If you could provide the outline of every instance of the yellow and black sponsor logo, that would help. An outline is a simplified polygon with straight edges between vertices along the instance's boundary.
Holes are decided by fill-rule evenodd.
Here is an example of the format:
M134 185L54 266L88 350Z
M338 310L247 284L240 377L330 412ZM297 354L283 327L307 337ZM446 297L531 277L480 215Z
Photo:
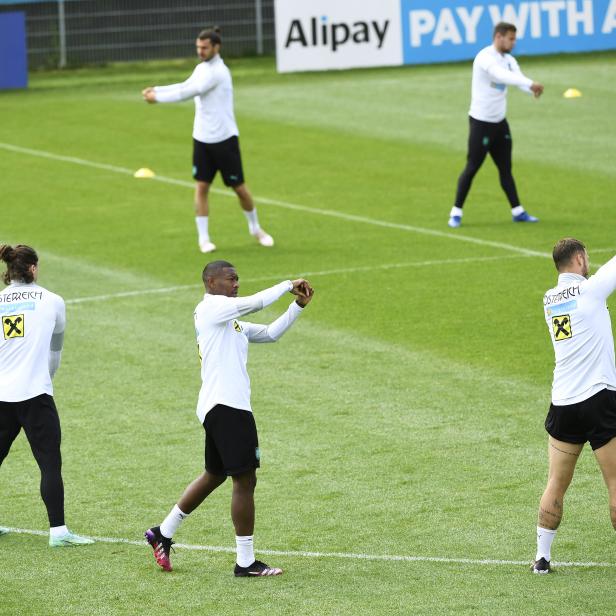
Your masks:
M24 337L25 328L24 319L24 314L17 315L6 315L2 316L2 323L4 339L8 339Z
M570 315L566 314L552 317L552 322L554 337L555 341L559 341L571 338L573 334L572 329Z
M243 331L241 326L240 325L235 319L233 322L233 326L236 332L240 333Z

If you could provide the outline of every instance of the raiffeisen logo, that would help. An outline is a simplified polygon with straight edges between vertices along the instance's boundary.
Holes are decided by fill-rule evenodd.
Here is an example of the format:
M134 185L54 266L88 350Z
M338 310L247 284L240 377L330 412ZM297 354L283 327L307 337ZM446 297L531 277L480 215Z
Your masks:
M352 23L338 22L330 22L326 15L319 18L313 17L305 22L299 19L293 19L290 23L285 43L285 48L291 48L296 46L307 47L328 47L335 53L341 46L350 44L361 45L373 45L378 49L382 48L390 24L390 20L376 21L356 21Z

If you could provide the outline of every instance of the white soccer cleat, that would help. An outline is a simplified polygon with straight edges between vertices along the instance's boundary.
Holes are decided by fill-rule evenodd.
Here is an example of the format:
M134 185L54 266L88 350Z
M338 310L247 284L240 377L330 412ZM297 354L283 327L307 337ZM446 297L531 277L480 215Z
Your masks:
M206 241L199 242L199 247L201 252L204 253L210 253L216 250L216 245L211 242L211 241L208 240Z
M274 240L271 236L261 229L251 235L253 235L256 238L260 245L266 247L270 247L274 246Z
M73 547L93 544L94 540L87 537L76 535L70 531L59 537L54 537L50 536L49 541L50 547Z

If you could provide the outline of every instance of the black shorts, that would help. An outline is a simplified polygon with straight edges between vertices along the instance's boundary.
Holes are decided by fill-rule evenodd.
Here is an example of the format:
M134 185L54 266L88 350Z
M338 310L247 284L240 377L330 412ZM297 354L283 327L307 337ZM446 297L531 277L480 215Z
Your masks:
M260 467L260 456L256 424L252 412L238 409L219 404L212 408L206 415L203 425L206 432L205 445L205 469L212 474L232 476Z
M486 122L481 121L469 116L468 158L480 164L488 153L492 155L497 165L501 162L506 162L510 167L511 163L512 139L510 129L506 118L497 123Z
M576 444L582 444L588 441L594 451L605 445L616 436L616 392L605 388L584 401L570 405L556 406L551 403L545 422L545 428L550 435L559 441Z
M49 460L60 463L61 458L60 454L61 434L60 423L56 407L53 398L47 394L43 394L28 400L16 402L0 402L0 465L8 453L13 442L23 427L35 458Z
M223 141L216 143L203 143L193 138L193 176L195 180L211 183L219 170L225 185L232 187L238 186L244 183L244 178L238 136L233 136Z

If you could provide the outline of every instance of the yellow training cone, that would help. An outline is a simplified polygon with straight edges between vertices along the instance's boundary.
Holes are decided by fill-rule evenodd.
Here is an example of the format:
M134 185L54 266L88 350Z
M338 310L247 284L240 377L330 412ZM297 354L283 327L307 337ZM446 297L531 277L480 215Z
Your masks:
M569 88L563 93L563 97L566 98L577 98L582 96L582 94L578 89L574 88Z
M147 179L155 177L155 174L151 169L147 168L140 168L134 173L134 177L136 178Z

